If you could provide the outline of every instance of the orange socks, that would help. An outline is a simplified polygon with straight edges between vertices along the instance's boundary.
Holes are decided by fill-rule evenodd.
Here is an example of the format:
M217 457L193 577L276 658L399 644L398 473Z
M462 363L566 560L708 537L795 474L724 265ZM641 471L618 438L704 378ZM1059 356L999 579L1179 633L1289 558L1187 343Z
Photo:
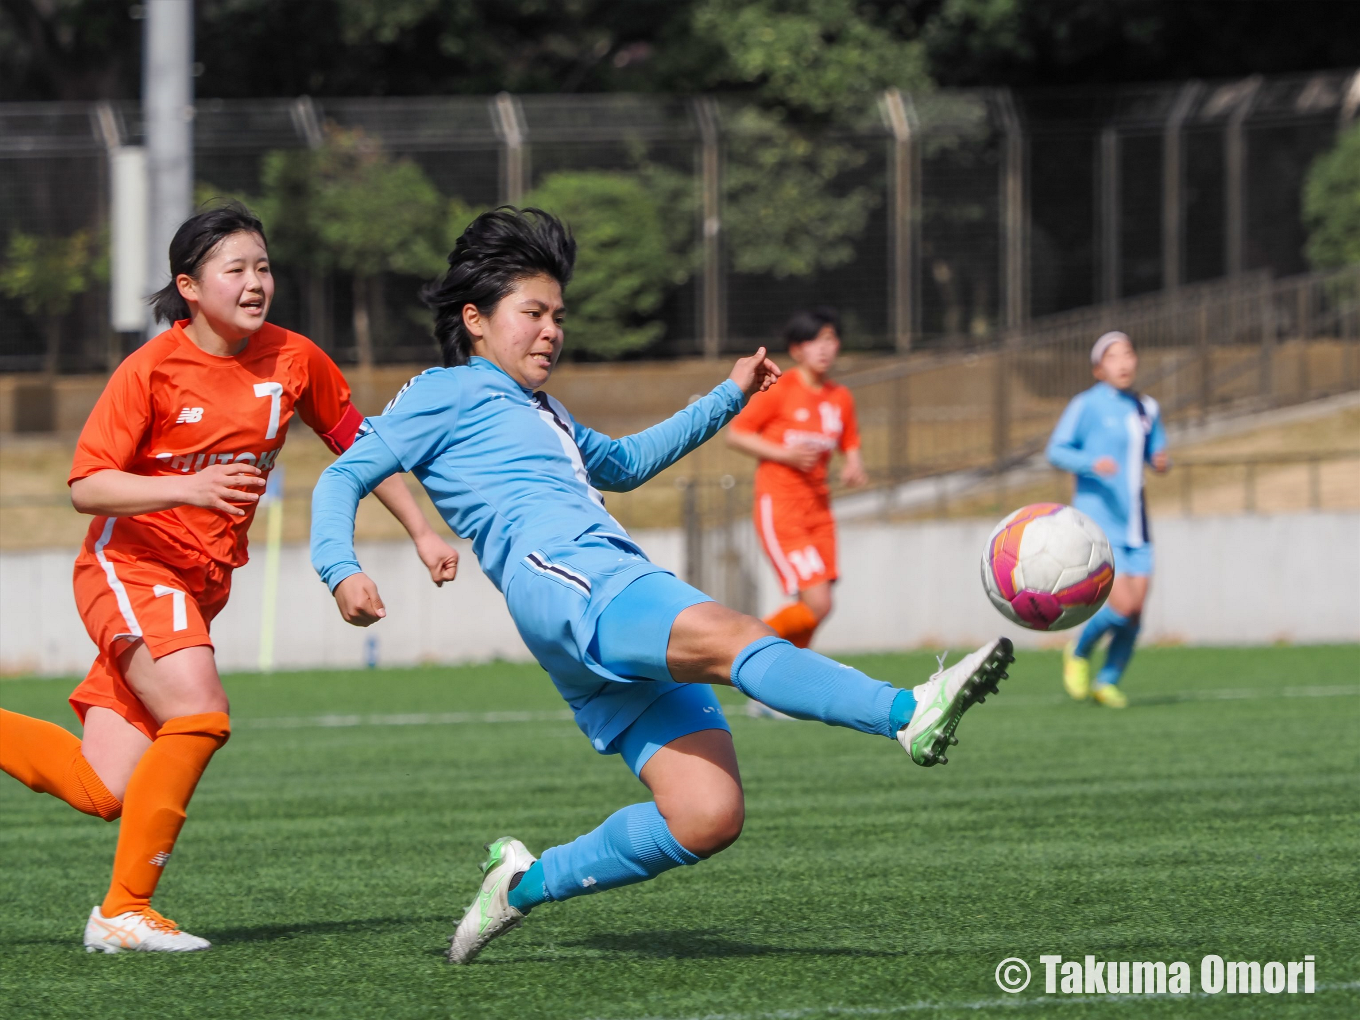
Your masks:
M80 739L57 724L0 709L0 768L36 792L48 793L63 800L79 811L111 821L118 818L122 811L122 804L109 791L82 755Z
M820 622L813 611L803 601L795 601L783 607L763 621L779 635L801 649L808 647L814 633Z
M114 863L112 883L100 910L106 918L147 907L186 817L187 805L208 762L230 735L229 717L224 713L214 712L173 718L165 723L135 769L124 797L124 810Z

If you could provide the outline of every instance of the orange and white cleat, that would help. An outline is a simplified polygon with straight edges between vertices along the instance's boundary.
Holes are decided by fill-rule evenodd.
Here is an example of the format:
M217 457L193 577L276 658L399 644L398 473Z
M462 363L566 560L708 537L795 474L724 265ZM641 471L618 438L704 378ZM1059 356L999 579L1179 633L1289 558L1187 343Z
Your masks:
M100 952L113 954L125 951L158 952L191 952L205 950L211 947L210 941L179 930L175 922L164 917L149 907L136 911L128 911L110 918L105 917L97 904L91 911L84 933L84 945L88 953Z

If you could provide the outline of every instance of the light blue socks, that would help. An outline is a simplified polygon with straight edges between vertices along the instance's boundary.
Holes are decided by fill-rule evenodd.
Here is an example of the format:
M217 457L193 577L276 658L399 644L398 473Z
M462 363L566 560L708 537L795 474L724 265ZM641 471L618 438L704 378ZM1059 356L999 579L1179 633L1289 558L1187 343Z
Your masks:
M1094 682L1097 686L1107 684L1118 684L1132 656L1136 640L1141 627L1141 616L1135 616L1114 629L1106 654L1105 661Z
M732 666L732 684L742 693L778 711L802 719L813 719L891 738L909 721L916 705L913 695L807 649L798 649L788 641L772 636L755 641L738 654Z
M1079 658L1089 658L1096 645L1104 635L1112 629L1126 625L1128 621L1126 617L1112 609L1107 603L1087 622L1079 637L1074 653Z
M797 648L787 641L773 636L755 641L739 653L732 667L732 684L748 696L789 715L847 727L892 738L909 721L917 706L912 692L895 688L811 651ZM591 832L571 842L545 850L540 860L528 869L508 895L510 905L524 914L542 902L561 900L645 881L673 868L696 863L701 859L678 843L653 802L624 807Z
M557 901L646 881L678 866L695 864L701 859L676 841L654 803L648 802L626 807L616 812L597 828L567 844L549 848L508 894L509 904L524 913L546 900Z
M510 906L526 914L535 906L549 899L545 884L542 861L538 860L522 874L517 884L510 889L507 895L507 899Z

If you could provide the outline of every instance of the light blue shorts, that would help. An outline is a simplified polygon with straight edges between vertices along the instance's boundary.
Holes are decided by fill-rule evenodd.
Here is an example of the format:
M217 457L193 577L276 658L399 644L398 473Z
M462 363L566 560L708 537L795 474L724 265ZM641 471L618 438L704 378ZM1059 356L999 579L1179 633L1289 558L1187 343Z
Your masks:
M614 740L607 753L619 752L632 772L639 776L644 765L661 748L672 741L695 732L717 729L730 732L730 728L712 687L706 684L682 684L653 701L637 719Z
M555 572L522 565L507 592L507 601L522 637L569 705L579 728L601 754L621 753L636 774L657 749L673 739L703 729L728 728L710 687L675 683L665 660L675 618L687 607L712 600L702 592L652 564L623 539L613 538L599 550L580 542L549 564L565 563L587 580L582 591L558 579Z
M709 685L675 683L666 662L671 629L681 610L712 599L671 574L658 572L640 577L615 596L601 614L590 647L591 656L620 677L647 682L605 684L606 689L576 710L578 725L588 732L598 729L598 719L606 712L615 719L638 712L635 718L601 749L602 753L619 753L636 776L655 752L677 738L705 729L730 729L714 693Z
M1116 576L1129 576L1148 577L1153 573L1154 559L1152 544L1135 547L1111 543L1115 562Z

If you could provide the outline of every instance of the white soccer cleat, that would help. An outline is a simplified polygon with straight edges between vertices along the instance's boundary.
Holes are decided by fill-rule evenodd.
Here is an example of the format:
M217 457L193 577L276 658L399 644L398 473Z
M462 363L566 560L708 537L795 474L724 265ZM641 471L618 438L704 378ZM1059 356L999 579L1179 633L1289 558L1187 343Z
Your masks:
M210 941L179 930L177 924L148 907L140 911L128 911L110 918L105 917L97 904L91 911L84 933L84 945L88 953L101 952L111 954L127 951L150 952L191 952L205 950L211 947Z
M795 717L780 712L754 699L748 699L745 708L745 714L752 718L763 718L779 720L795 720Z
M513 876L528 869L537 860L518 839L502 837L485 846L490 856L481 866L484 876L478 895L464 915L451 938L447 958L451 964L469 964L491 940L516 928L522 923L525 915L508 904L508 893Z
M912 689L918 705L908 725L901 728L896 735L898 741L917 764L927 767L948 762L943 752L952 744L957 744L954 732L964 712L974 704L984 701L986 693L998 693L998 681L1007 677L1006 666L1014 661L1012 642L1003 637L988 643L947 669L941 669L926 682Z

